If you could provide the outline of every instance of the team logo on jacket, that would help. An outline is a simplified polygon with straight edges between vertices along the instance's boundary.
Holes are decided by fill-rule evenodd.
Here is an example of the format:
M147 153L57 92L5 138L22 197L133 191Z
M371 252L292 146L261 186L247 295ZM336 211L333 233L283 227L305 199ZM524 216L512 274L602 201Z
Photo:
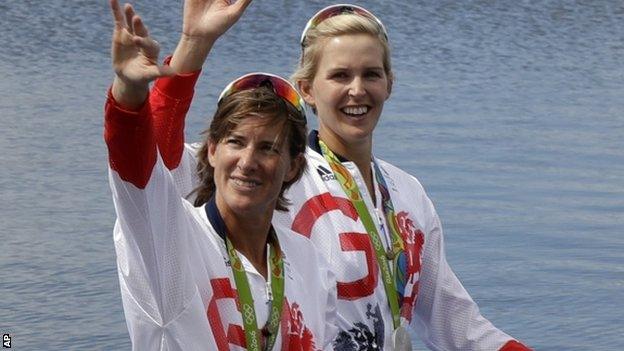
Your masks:
M362 350L369 351L382 350L384 343L384 325L379 305L376 305L374 309L370 303L367 306L367 311L366 313L367 319L373 323L373 329L369 328L369 326L362 322L358 322L354 323L354 327L348 330L341 330L338 335L333 344L336 351L358 351Z
M420 273L422 261L422 251L424 243L424 234L416 225L407 212L401 211L396 215L397 222L401 237L405 245L405 249L399 256L397 260L397 287L402 291L401 312L401 316L409 321L412 319L412 313L418 294Z
M296 302L289 304L287 297L284 302L282 313L281 327L282 345L282 350L285 351L297 350L306 351L316 351L317 349L314 340L314 336L311 330L306 326L303 314Z
M338 298L344 300L356 300L373 294L378 282L378 268L372 244L366 232L361 233L355 232L339 232L338 234L341 250L345 252L362 252L364 260L360 263L363 264L357 268L361 274L361 278L351 281L337 281L337 288ZM311 237L315 224L319 218L330 212L335 211L354 221L359 219L357 212L353 205L349 200L342 197L334 197L328 192L315 196L307 200L296 215L291 227L292 230L303 235L309 239Z
M322 165L318 165L316 169L318 173L323 181L329 181L337 179L335 177L335 176L332 171L326 168Z
M237 312L241 313L241 306L237 291L228 277L210 279L210 284L213 290L213 294L209 302L206 312L218 351L229 351L232 344L241 348L247 348L247 342L243 326L238 324L234 324L231 316L232 310L228 308L227 300L234 304ZM280 323L281 347L281 351L318 351L315 342L315 337L312 331L306 324L303 312L297 302L290 303L286 296L283 303ZM267 342L263 338L262 343Z

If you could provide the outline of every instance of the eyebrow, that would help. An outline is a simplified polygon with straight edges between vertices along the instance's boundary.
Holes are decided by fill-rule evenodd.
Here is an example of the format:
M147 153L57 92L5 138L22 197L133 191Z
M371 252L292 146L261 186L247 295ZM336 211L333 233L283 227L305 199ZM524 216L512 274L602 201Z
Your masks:
M239 134L233 131L232 131L225 135L226 136L222 139L230 138L245 139L245 137L241 134Z
M336 66L338 67L333 67L327 70L330 73L342 71L349 71L353 69L347 67L341 66ZM363 68L364 71L369 70L380 71L384 71L384 67L382 66L368 66Z
M259 140L258 143L261 146L267 146L275 147L279 148L281 145L280 140L280 136L278 135L273 139ZM237 139L244 140L246 141L247 139L244 135L233 131L234 132L231 132L225 137L223 139L229 138L233 138Z

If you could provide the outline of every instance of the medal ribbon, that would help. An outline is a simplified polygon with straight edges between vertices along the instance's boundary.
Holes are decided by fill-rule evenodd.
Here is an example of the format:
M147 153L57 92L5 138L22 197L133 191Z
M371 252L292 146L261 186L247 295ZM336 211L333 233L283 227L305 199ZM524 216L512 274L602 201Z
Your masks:
M230 240L226 236L226 246L230 260L235 283L238 293L246 340L247 350L252 351L258 351L262 350L261 341L261 333L258 328L253 298L251 292L247 276L242 263ZM275 244L270 246L269 261L268 274L271 278L271 287L273 298L267 326L269 334L266 346L263 350L271 350L275 342L278 332L284 298L284 278L283 259L274 229L272 227L269 234Z
M405 249L403 241L399 233L394 207L387 186L376 161L372 160L375 168L375 174L382 197L382 206L386 221L386 222L390 228L392 247L391 257L387 258L393 260L398 253Z
M391 272L379 234L359 190L355 181L349 172L342 164L335 155L326 145L323 141L319 140L319 145L324 157L329 164L333 172L348 198L355 208L362 221L372 243L380 269L385 290L392 315L393 325L396 330L400 325L400 316L399 299L394 278ZM393 216L389 223L392 231L396 231L396 226ZM393 248L395 245L395 239L401 239L397 234L392 234ZM386 205L384 202L384 214L386 211ZM398 246L403 247L402 240ZM389 207L393 209L391 202ZM378 173L378 167L375 172Z

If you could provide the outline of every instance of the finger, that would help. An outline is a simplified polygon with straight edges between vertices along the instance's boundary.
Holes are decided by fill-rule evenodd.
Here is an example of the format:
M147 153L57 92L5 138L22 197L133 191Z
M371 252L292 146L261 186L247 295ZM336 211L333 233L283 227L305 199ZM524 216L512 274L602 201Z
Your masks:
M239 0L234 4L232 5L235 11L239 16L242 14L252 1L253 0Z
M126 25L130 33L134 34L134 29L132 24L132 20L135 15L135 12L131 4L126 3L124 7L125 19Z
M228 7L228 11L231 16L237 21L242 15L246 8L248 7L252 0L239 0L234 3Z
M161 75L162 76L172 76L176 74L177 73L171 66L167 65L162 65L164 66L159 66L159 72Z
M123 27L124 25L124 17L121 9L117 0L110 0L110 5L115 25L118 26Z
M172 76L176 74L175 70L171 67L167 65L162 65L164 66L152 66L147 70L146 75L149 81L151 81L159 77Z
M147 28L144 24L140 16L136 15L132 18L132 25L134 30L134 34L143 37L147 37L149 36Z

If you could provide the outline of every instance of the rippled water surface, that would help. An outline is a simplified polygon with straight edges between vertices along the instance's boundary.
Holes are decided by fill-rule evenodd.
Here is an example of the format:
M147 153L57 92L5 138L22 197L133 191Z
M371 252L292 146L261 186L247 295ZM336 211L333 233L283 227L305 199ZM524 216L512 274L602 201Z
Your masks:
M420 178L436 205L444 224L448 259L461 280L481 306L483 314L502 329L540 350L615 350L620 343L624 326L624 39L624 4L620 1L383 1L358 1L380 16L390 33L396 82L376 133L376 153ZM119 293L111 234L114 216L106 175L106 155L102 137L102 109L106 90L112 78L108 51L111 27L107 1L0 1L0 150L0 217L2 250L0 254L0 332L12 334L14 350L105 350L130 349ZM187 125L188 140L197 140L221 88L235 76L258 69L288 76L297 62L299 34L308 17L330 2L255 0L239 23L217 44L205 67ZM181 1L144 0L134 3L167 54L173 50L180 32Z

